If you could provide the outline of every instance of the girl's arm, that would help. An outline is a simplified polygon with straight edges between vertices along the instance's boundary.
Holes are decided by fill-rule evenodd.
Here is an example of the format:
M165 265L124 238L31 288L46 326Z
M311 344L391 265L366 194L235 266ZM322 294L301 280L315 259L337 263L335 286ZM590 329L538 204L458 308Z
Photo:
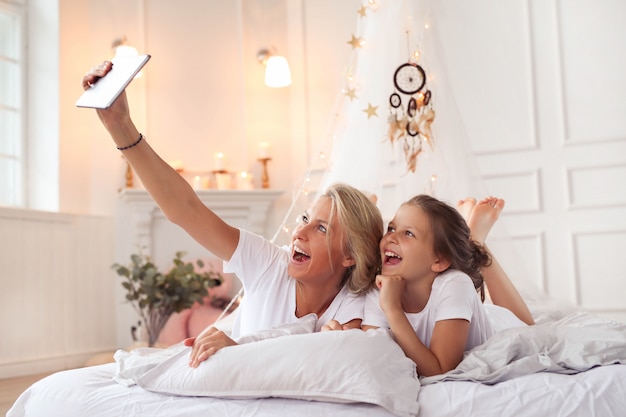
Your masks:
M385 276L379 275L376 279L377 285L380 289L380 305L386 317L393 336L398 344L403 350L406 356L415 362L417 371L420 376L429 376L441 374L453 369L462 361L469 331L469 321L462 319L453 319L436 321L431 338L430 348L426 347L416 334L403 309L401 299L404 288L404 280L397 276Z
M140 139L140 133L131 120L125 92L123 92L110 108L102 110L97 110L97 114L118 148L128 148L120 150L141 180L147 190L168 219L183 228L188 234L220 259L229 260L237 246L239 235L239 230L229 225L203 204L186 180L157 155L148 144L145 138ZM83 88L87 89L110 71L113 63L105 62L89 71L82 79Z
M429 376L441 374L452 370L461 362L466 344L469 327L469 321L462 319L455 319L438 321L434 328L431 340L430 349L424 345L415 332L403 311L394 309L385 312L392 332L396 341L403 350L406 356L415 362L417 371L420 376Z

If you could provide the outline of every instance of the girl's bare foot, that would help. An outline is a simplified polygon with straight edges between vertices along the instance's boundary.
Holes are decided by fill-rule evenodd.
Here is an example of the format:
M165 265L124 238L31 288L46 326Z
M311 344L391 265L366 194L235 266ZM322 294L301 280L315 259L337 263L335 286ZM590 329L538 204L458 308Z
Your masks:
M475 198L469 197L463 200L458 200L456 209L468 223L472 211L477 203Z
M478 202L472 209L468 222L473 239L479 243L483 244L490 230L497 220L505 205L505 200L490 196Z

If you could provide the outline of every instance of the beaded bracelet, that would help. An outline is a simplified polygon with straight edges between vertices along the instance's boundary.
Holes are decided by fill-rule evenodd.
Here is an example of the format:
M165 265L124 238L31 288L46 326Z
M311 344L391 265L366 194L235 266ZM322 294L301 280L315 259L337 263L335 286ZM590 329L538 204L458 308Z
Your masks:
M121 150L126 150L132 148L136 146L141 142L144 137L142 133L140 133L139 137L136 142L135 142L130 145L122 147L117 147L118 150L123 151Z

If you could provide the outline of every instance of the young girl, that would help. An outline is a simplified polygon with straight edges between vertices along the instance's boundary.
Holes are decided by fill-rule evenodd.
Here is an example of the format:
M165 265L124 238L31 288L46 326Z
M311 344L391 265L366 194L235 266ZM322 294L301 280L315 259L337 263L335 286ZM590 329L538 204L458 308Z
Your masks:
M496 295L502 295L503 306L510 308L521 319L532 324L532 318L521 298L500 267L482 244L488 232L504 206L504 201L491 197L478 203L473 200L460 201L458 211L445 203L426 195L419 195L404 203L398 210L380 243L383 271L375 278L378 289L368 294L364 314L363 329L378 327L390 328L394 337L407 356L415 362L418 373L423 376L440 374L455 368L462 360L464 352L486 341L493 331L478 292L484 297L483 275L489 277L488 286L493 282ZM470 224L476 229L470 237ZM467 215L467 223L459 211Z

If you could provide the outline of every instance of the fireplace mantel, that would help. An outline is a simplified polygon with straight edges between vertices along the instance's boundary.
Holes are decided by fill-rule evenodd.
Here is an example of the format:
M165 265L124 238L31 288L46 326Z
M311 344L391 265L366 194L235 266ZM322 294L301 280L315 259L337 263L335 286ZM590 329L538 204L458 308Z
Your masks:
M270 190L198 190L197 193L202 202L228 223L234 226L248 230L261 235L265 235L265 225L268 211L273 201L281 195L283 191ZM136 248L140 248L152 256L156 256L160 252L155 245L155 233L158 233L159 223L168 221L146 190L140 189L125 189L120 192L121 207L119 211L123 211L131 219L121 219L124 224L131 220L131 228L125 228L122 239L132 242Z

